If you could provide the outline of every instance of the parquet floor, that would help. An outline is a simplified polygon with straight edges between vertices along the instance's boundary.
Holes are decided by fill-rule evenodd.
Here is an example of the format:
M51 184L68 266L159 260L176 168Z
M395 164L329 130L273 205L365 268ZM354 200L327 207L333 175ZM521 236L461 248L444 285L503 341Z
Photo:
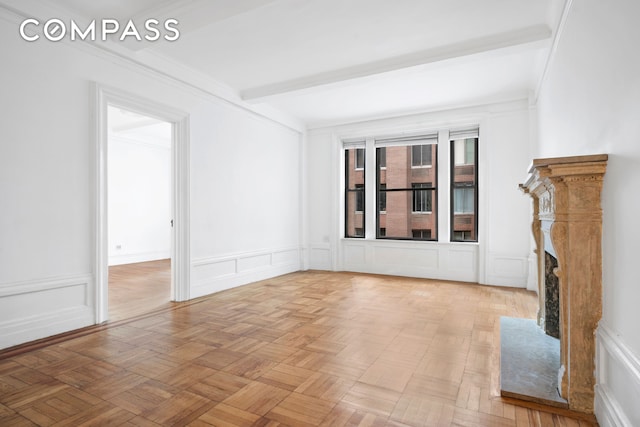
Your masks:
M94 333L0 361L0 426L82 426L86 425L159 426L478 426L592 426L589 422L512 405L498 396L499 348L499 315L533 317L537 298L525 291L435 281L345 273L301 272L244 286L126 322L122 322Z
M117 321L130 318L156 310L163 307L168 307L171 296L171 259L161 260L114 266L109 266L109 284L108 288L109 300L109 321Z

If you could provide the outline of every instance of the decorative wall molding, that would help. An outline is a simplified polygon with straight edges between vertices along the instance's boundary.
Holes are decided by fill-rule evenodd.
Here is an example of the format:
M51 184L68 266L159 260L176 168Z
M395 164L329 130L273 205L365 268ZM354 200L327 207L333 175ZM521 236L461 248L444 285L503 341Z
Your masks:
M460 281L478 283L478 256L479 246L475 244L468 244L437 242L422 242L379 240L349 239L342 239L339 270L434 279Z
M308 252L309 250L309 265L311 269L322 270L332 270L332 245L328 244L315 244L309 245Z
M192 262L192 270L191 277L192 281L191 292L191 297L195 298L261 280L301 270L301 247L287 247L268 250L231 254L223 256L197 259Z
M625 413L624 406L619 400L629 396L615 396L609 384L611 380L610 376L611 370L618 370L622 373L617 377L625 380L625 384L616 384L616 390L627 390L630 396L638 396L640 389L640 358L624 343L622 339L604 324L600 323L596 332L597 347L596 360L596 382L595 411L599 424L604 427L628 427L635 425L632 420L633 415ZM640 418L640 410L636 410L636 423ZM632 404L636 400L632 397Z
M527 287L529 275L529 257L517 257L506 254L489 252L487 256L487 263L486 282L492 285L510 287Z
M94 324L95 318L95 309L93 305L93 277L89 275L76 275L72 276L59 277L12 283L0 284L0 348L6 348L23 343ZM16 304L28 297L30 302L25 311L25 304ZM14 307L21 307L20 312L14 312Z

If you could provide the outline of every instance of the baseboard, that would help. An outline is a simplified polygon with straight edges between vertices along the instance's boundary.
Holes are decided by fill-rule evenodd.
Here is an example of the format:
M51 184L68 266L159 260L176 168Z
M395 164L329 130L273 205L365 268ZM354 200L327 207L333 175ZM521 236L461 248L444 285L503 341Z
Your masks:
M157 252L152 252L129 254L118 255L110 256L108 262L109 266L129 264L145 262L166 259L172 258L169 251L159 251Z
M637 396L640 396L640 360L623 341L620 337L605 325L600 324L597 330L596 379L595 412L600 426L621 427L640 425L640 409L637 404Z
M606 386L597 386L595 393L595 413L600 427L632 427L631 422L626 417L623 410L612 395Z

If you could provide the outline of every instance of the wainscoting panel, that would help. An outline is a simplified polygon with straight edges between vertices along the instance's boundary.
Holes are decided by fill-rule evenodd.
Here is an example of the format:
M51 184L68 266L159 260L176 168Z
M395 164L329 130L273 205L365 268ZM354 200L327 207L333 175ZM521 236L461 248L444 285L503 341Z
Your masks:
M309 245L309 268L317 270L332 270L332 266L331 257L332 256L331 247L329 244L325 244L321 245Z
M285 250L273 252L271 261L272 265L276 266L281 265L295 264L300 262L300 251L297 249L288 249L290 250Z
M237 254L221 257L216 257L199 259L192 262L190 298L195 298L250 283L301 270L300 248L294 248L280 248L269 251L265 251Z
M433 269L438 267L439 261L439 254L437 249L415 249L408 251L402 248L394 247L377 246L373 247L374 263L377 264L410 267L419 266L423 268L429 268Z
M604 325L600 324L597 330L596 377L595 412L601 427L631 427L640 425L640 408L637 403L640 395L640 357L634 354L621 338ZM619 391L615 394L611 390Z
M470 282L478 282L478 246L474 244L441 243L375 240L343 239L342 244L341 270L347 271L449 280L456 280Z
M366 245L359 242L357 243L347 243L343 245L343 248L345 264L360 266L367 266Z
M271 265L272 255L270 252L265 254L251 255L239 257L237 263L238 267L238 272L240 273L268 267Z
M91 325L95 323L93 280L89 275L82 275L27 282L0 285L0 348L5 348L75 329Z
M516 257L509 255L493 253L489 253L487 261L487 283L498 286L521 287L527 287L529 280L529 265L530 261L528 257Z

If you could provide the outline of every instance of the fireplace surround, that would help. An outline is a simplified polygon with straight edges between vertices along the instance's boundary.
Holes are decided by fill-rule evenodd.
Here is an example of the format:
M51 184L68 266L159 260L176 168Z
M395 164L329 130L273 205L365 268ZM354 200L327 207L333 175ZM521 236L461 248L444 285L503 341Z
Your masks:
M526 180L520 187L524 193L529 194L533 201L533 217L532 228L536 249L539 304L538 325L544 329L550 305L546 301L545 278L550 272L558 278L559 310L560 367L558 374L558 392L567 402L569 409L589 414L593 414L595 377L595 331L602 314L602 253L601 242L602 226L601 191L608 158L607 154L541 159L534 159ZM549 251L557 260L558 266L550 270L545 258Z

